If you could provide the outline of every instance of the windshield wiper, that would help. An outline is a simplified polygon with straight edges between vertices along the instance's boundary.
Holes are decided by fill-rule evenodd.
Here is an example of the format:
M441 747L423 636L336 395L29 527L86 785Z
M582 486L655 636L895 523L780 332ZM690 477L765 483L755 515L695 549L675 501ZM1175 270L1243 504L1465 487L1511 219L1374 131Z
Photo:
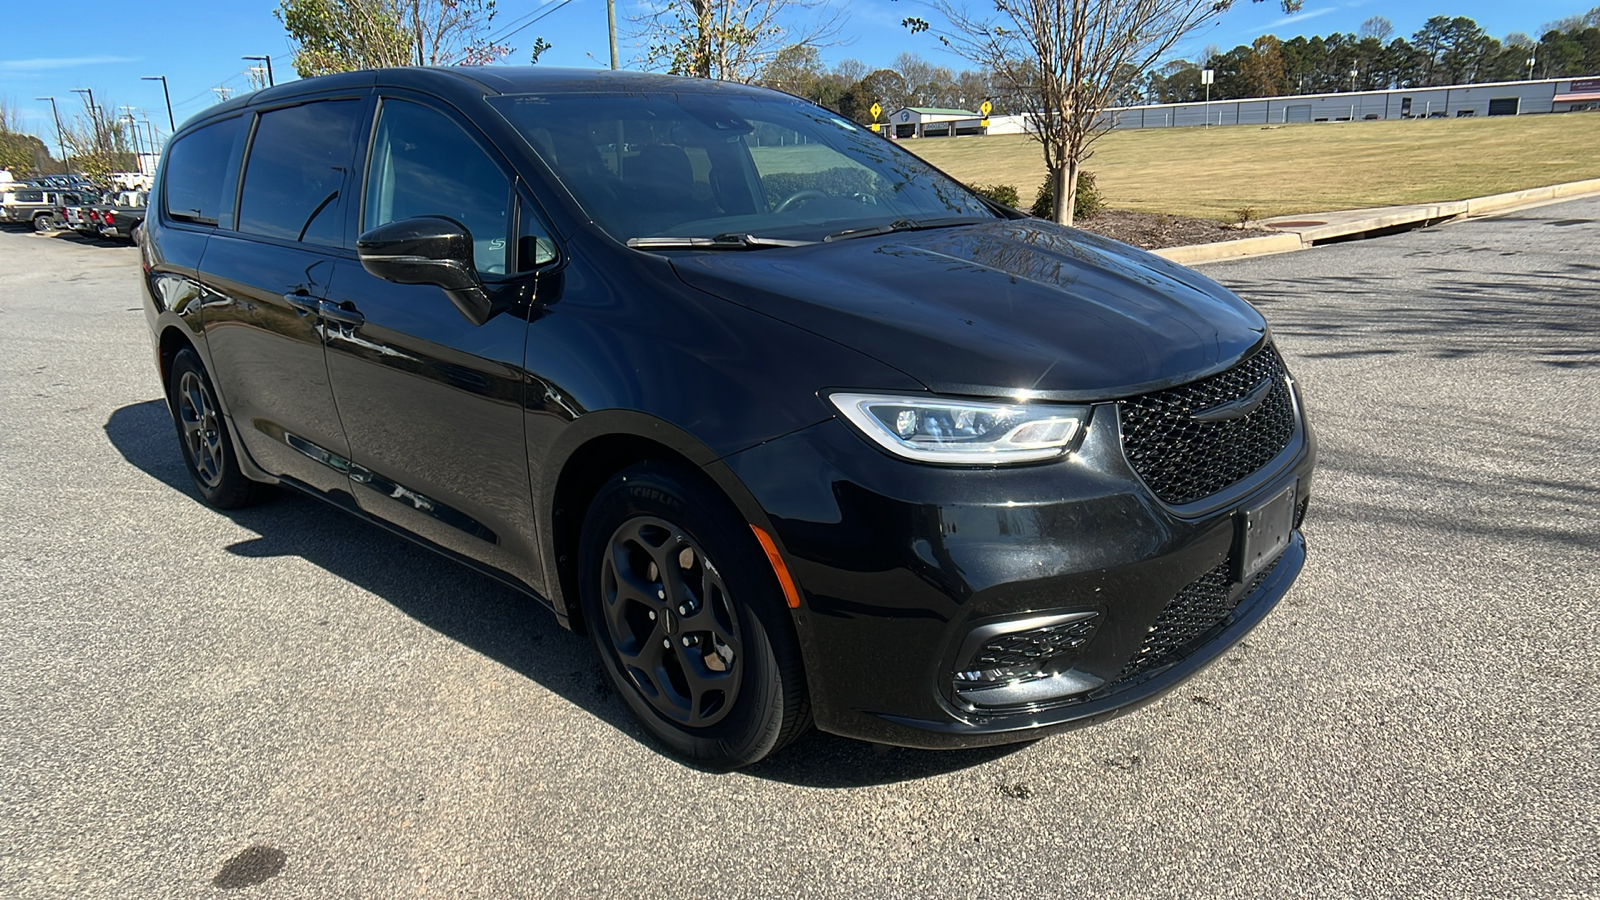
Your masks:
M793 240L761 237L753 235L728 233L710 237L684 237L662 236L629 238L626 243L628 247L639 249L659 249L744 250L808 246L815 241Z
M918 220L900 219L887 224L846 230L831 234L823 238L824 242L899 232L921 230L985 223L993 220L989 218L962 216Z

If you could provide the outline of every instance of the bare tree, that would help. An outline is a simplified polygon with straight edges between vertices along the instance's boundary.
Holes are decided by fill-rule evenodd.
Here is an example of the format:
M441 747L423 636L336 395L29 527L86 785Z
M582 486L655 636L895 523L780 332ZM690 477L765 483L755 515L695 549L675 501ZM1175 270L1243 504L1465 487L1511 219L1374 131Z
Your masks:
M92 181L103 187L110 187L112 173L138 170L138 159L127 134L123 130L121 121L106 113L107 109L116 109L114 102L104 101L102 105L92 106L84 99L85 112L62 124L61 137L70 155L73 166Z
M1393 26L1390 20L1382 16L1372 16L1362 22L1360 29L1359 36L1363 38L1372 37L1381 43L1387 43L1393 34Z
M1090 146L1115 123L1102 113L1137 73L1144 72L1168 54L1176 42L1230 9L1234 0L994 0L994 14L974 13L956 0L927 0L926 4L948 22L948 29L936 30L924 19L912 17L902 23L914 33L931 30L953 52L988 69L1031 102L1028 132L1040 143L1047 171L1054 186L1055 221L1072 224L1078 172L1091 154ZM1298 11L1301 0L1278 0L1285 12Z
M672 74L745 82L754 81L786 47L823 47L835 41L844 21L843 13L828 12L826 0L668 0L631 19L632 36L649 41L640 61L648 68L661 68ZM810 22L796 27L793 22L810 16Z
M295 46L294 68L303 77L368 68L411 65L471 65L491 63L512 52L510 47L493 39L488 32L496 13L496 0L281 0L274 14L284 25Z

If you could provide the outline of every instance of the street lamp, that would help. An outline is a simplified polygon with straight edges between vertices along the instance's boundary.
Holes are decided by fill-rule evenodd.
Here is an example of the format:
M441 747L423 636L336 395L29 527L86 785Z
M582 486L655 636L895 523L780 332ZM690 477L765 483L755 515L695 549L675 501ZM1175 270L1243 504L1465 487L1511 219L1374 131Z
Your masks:
M58 140L58 147L62 155L62 163L64 168L70 173L70 167L64 143L64 137L55 98L52 96L47 97L38 97L37 100L47 100L51 103L53 116L57 130Z
M272 69L271 60L270 56L245 56L241 59L248 61L259 61L265 64L269 83L269 87L275 85Z
M141 80L160 80L163 86L163 91L166 102L167 111L169 116L169 128L171 132L175 132L175 125L167 82L166 76L162 75L156 76L147 76L141 77Z
M96 107L93 96L92 89L72 89L73 92L87 95L87 106L94 124L98 126L98 121L95 114Z
M1532 80L1534 67L1537 59L1531 54L1527 59L1526 63L1528 70L1527 80Z

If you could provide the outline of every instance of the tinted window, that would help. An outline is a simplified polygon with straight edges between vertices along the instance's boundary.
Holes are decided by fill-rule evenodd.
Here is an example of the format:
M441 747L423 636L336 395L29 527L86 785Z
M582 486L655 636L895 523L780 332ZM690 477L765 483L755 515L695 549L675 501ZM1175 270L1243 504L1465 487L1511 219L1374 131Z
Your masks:
M464 225L473 236L475 264L480 273L497 276L506 272L510 181L484 150L448 117L420 105L387 99L381 113L368 176L363 231L397 220L418 216L446 216Z
M248 233L333 246L344 243L341 194L359 131L359 116L363 104L358 100L320 101L261 114L249 154L240 195L239 230Z
M964 217L993 218L994 214L966 189L908 153L824 108L778 95L685 92L671 93L512 95L490 100L556 173L591 217L615 237L710 236L731 233L816 239L838 231L891 223Z
M222 195L235 138L241 119L234 118L203 127L180 138L171 145L163 177L163 187L166 208L170 217L216 225L224 204Z
M16 203L38 203L43 202L43 193L39 191L19 191L14 195Z

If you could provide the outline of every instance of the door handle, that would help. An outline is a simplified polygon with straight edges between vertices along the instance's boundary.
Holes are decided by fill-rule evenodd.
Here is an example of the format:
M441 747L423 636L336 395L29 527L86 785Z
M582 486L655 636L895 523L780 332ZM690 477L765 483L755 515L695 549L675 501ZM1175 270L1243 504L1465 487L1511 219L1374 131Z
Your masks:
M347 302L342 305L326 300L320 300L317 305L317 310L321 316L327 320L352 327L359 327L365 323L365 316L351 304Z
M283 294L283 300L301 316L318 312L319 300L304 293L296 293Z

